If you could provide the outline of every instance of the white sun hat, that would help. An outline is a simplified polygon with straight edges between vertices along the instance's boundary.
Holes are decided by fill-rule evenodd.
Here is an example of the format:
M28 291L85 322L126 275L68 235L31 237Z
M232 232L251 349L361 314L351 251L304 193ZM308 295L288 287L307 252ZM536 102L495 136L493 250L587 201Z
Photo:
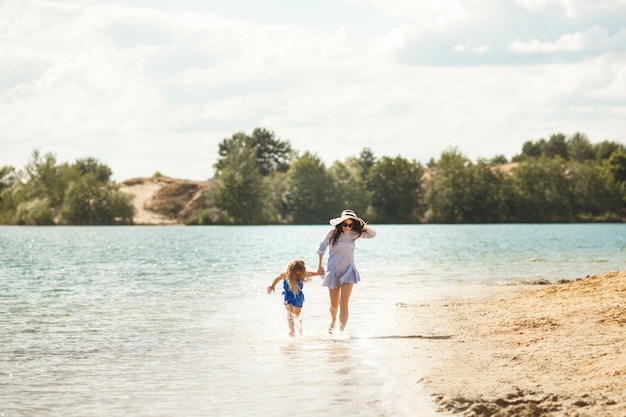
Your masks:
M331 219L329 222L331 225L335 226L341 223L345 220L348 219L352 219L360 222L361 225L365 225L365 221L358 217L353 210L343 210L340 217Z

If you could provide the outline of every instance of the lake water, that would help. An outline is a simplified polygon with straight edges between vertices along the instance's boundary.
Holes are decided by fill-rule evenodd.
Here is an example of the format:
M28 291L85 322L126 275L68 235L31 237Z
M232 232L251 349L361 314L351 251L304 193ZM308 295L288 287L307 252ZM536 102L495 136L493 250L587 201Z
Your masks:
M462 288L478 284L501 285L539 279L572 279L625 268L626 254L626 224L579 224L575 225L452 225L373 226L379 234L375 239L357 241L356 260L363 280L354 288L347 333L328 337L328 294L318 277L305 286L306 301L303 309L304 335L290 339L280 294L266 295L265 289L291 258L300 257L314 270L318 259L315 251L328 226L171 227L0 227L0 416L267 416L401 416L397 394L399 382L384 361L389 353L375 341L388 335L395 303L416 299L436 287Z

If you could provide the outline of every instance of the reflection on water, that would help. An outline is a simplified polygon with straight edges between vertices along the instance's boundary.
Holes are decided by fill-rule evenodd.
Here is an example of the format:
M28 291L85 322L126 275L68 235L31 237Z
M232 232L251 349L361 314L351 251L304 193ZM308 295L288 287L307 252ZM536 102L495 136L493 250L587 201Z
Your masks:
M305 336L280 347L283 363L294 364L279 372L283 385L291 387L290 392L301 392L300 398L307 404L298 403L298 411L303 407L309 412L324 412L330 415L385 416L397 415L390 399L393 379L386 368L380 365L378 356L384 352L373 346L365 346L363 341L349 337L340 338ZM311 395L311 399L305 400L305 393ZM303 391L296 391L297 387L301 387ZM280 396L286 400L289 396Z

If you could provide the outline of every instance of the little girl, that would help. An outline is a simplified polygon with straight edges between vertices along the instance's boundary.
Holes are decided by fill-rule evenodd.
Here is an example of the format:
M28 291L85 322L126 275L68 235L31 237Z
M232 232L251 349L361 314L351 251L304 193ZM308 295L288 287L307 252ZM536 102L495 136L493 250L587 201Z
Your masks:
M267 287L267 293L271 294L275 289L276 284L283 279L283 288L284 304L287 311L287 317L289 328L289 336L294 338L295 332L296 321L301 335L302 333L302 322L300 314L305 298L302 290L304 282L308 282L312 276L320 275L316 272L307 271L303 260L295 259L289 262L285 270L276 277L271 285Z

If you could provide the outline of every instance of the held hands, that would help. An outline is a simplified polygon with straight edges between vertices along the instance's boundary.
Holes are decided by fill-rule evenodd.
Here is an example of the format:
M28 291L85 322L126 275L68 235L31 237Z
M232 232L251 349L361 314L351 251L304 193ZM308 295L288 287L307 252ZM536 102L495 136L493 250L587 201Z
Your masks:
M275 286L276 284L279 280L284 278L283 274L282 274L274 280L273 284L267 287L266 290L267 294L272 294L275 290ZM323 266L319 263L317 272L314 274L308 271L307 270L305 276L310 277L308 276L314 275L318 275L323 276L325 272Z

